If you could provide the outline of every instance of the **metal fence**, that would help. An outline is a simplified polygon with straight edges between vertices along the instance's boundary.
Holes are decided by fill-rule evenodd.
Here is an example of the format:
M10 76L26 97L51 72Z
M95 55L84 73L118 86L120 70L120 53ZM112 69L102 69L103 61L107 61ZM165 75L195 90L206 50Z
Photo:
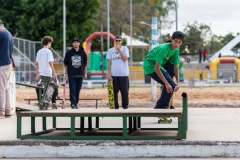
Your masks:
M13 58L15 62L16 68L15 67L16 75L16 81L22 81L22 79L24 83L28 82L32 82L33 80L34 75L36 71L36 64L35 66L37 51L42 48L42 43L39 41L32 41L24 39L14 37L14 47ZM52 50L54 58L57 61L62 61L63 57L58 54L54 49L50 48Z

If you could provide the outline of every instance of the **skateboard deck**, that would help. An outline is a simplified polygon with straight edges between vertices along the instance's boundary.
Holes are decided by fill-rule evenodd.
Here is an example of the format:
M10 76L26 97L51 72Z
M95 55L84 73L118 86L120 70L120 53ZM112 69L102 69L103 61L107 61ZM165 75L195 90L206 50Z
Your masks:
M159 124L162 123L169 123L169 125L172 121L171 117L170 119L166 118L162 118L158 117L159 118L158 122Z
M53 78L52 78L49 84L46 92L43 98L42 102L43 103L39 105L41 106L39 106L41 110L47 110L49 106L50 102L52 98L52 96L55 90L56 85L58 85L54 82Z
M66 80L64 80L64 84L62 85L63 87L63 92L62 105L62 109L65 109L65 105L66 91Z
M115 109L114 97L114 93L112 80L110 81L109 81L107 85L108 87L108 104L107 104L110 109Z

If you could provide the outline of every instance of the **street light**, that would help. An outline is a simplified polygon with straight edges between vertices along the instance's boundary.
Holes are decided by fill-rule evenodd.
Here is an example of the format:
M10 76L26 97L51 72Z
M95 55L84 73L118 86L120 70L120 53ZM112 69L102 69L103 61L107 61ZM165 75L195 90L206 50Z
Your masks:
M140 24L146 25L151 27L151 25L143 21L140 21Z

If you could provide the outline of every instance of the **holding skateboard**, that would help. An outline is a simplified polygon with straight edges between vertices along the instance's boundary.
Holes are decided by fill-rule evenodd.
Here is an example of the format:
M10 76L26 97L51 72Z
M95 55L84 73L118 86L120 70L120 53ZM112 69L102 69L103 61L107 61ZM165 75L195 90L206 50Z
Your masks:
M112 80L113 91L114 97L114 101L111 100L111 103L115 102L114 103L115 109L119 109L118 97L118 93L120 89L120 91L122 96L122 105L123 109L127 109L128 108L129 100L129 96L128 98L129 92L129 80L128 78L129 74L128 63L129 51L127 47L125 46L121 46L122 42L122 37L118 35L118 36L115 37L115 47L110 48L108 51L107 57L106 57L108 60L108 80L110 83L110 85Z
M52 77L56 79L56 75L53 64L54 60L52 52L48 49L51 47L51 43L53 42L53 38L49 36L46 36L42 38L42 40L43 48L41 49L37 52L36 63L36 71L37 73L36 78L37 82L41 77L44 87L43 92L43 96L44 98L42 98L39 104L39 108L42 110L48 109L49 102L42 100L46 97L46 95L50 82L51 84L50 86L52 86L51 80L52 78ZM51 91L53 91L52 89ZM47 95L48 97L48 94Z

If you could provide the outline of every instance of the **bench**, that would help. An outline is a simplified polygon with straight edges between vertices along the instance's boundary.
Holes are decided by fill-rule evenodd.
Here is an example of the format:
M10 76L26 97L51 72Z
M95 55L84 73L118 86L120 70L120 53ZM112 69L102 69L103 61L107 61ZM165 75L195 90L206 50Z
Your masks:
M123 109L113 109L103 108L99 109L87 108L83 110L74 110L68 109L52 110L30 111L21 112L17 114L17 139L44 139L55 140L59 139L64 140L73 140L77 139L82 140L121 140L125 139L132 140L145 140L168 139L186 139L188 126L188 115L187 94L183 92L182 97L183 97L182 108L174 109L164 109L142 108L130 108L125 110ZM158 127L142 127L143 117L156 117L156 125L157 123L157 117L177 117L177 123L173 125L173 124L166 125L162 128L160 128L164 125L158 125ZM117 118L121 118L122 123L120 128L116 128L116 125L113 120L108 122L109 128L100 127L100 120L105 117L111 117L111 119ZM21 124L27 121L21 119L30 118L31 125ZM23 136L22 131L26 133L28 129L21 127L27 127L31 127L31 133L25 134ZM75 127L77 118L81 118L80 119L79 127ZM62 127L68 127L66 128L57 128L57 118ZM95 127L93 127L92 122L92 118L96 119ZM85 118L89 119L88 120L88 126L85 127ZM40 132L36 132L36 127L39 131L39 125L42 126ZM49 125L47 130L47 123L50 119L51 129ZM38 118L37 122L35 121L36 117ZM39 122L39 117L41 121L39 124ZM177 124L177 128L172 128L176 126Z
M101 83L102 84L102 88L104 88L105 84L107 84L108 80L107 79L104 79L100 80L83 80L83 83L87 83L87 88L93 88L92 85L92 83Z
M96 110L98 106L98 100L103 100L100 98L81 98L78 100L95 100L96 102ZM34 98L28 98L24 99L24 101L28 101L29 106L30 105L30 101L38 101L38 99ZM61 101L63 100L58 98L55 100L61 100ZM69 99L64 99L67 100L71 100Z

